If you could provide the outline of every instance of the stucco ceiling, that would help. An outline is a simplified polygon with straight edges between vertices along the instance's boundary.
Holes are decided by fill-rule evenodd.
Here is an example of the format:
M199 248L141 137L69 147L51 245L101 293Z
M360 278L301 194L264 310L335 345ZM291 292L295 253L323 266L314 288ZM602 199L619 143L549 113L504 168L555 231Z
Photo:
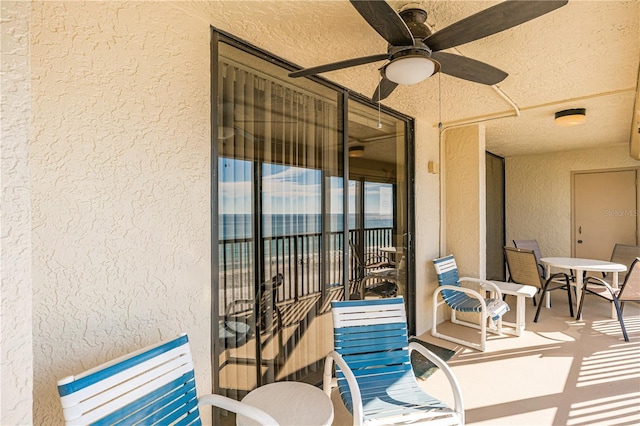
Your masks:
M636 1L605 1L571 0L567 5L555 11L509 30L458 47L454 52L488 63L510 73L504 81L493 87L472 83L441 74L415 85L399 87L382 103L434 126L441 120L444 126L483 120L486 130L487 149L497 155L508 156L628 144L633 120L640 55L640 3ZM386 52L386 43L364 20L346 0L330 1L262 1L180 2L209 14L218 27L302 67L307 67L362 56ZM436 30L498 3L489 1L436 1L417 1L428 13L427 23ZM325 78L367 96L373 93L379 80L378 69L382 62L323 74ZM586 107L586 123L580 126L556 127L553 121L554 111ZM397 11L409 1L388 1Z

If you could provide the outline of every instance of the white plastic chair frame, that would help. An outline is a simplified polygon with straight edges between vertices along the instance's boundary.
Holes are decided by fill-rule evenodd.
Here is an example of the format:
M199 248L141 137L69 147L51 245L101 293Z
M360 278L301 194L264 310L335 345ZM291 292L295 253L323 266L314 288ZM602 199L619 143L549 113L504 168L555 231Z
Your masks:
M442 359L421 345L407 340L406 319L403 297L383 299L340 301L332 301L332 308L336 338L341 334L341 329L357 327L358 338L365 346L370 344L371 352L355 356L359 359L353 361L356 374L338 350L331 351L326 357L323 375L323 391L330 397L332 389L338 386L338 380L333 375L335 363L346 381L348 390L343 388L341 392L343 399L348 398L352 408L353 426L401 424L417 422L421 424L433 422L438 425L464 425L464 414L462 394L459 384L452 370ZM439 401L421 390L410 367L402 378L401 390L390 390L380 386L387 374L393 374L402 369L397 360L399 351L402 360L402 349L397 347L393 349L385 346L386 338L373 336L381 332L380 328L396 323L396 327L386 330L392 335L392 339L404 342L406 352L404 360L410 364L410 352L415 350L441 369L449 381L454 399L454 409L447 407ZM366 395L369 403L365 411L362 394ZM424 399L424 406L416 407L416 400ZM389 401L394 401L398 405L390 407ZM384 367L385 359L392 365ZM391 416L385 410L394 411ZM392 393L394 398L388 398ZM438 402L441 406L435 407Z
M263 425L275 425L279 424L269 414L257 408L221 395L205 395L197 399L192 357L187 335L183 334L176 338L150 346L103 364L77 375L66 377L57 382L65 423L69 425L104 424L112 424L120 422L124 424L178 424L201 425L199 405L210 405L243 415Z
M486 302L487 298L474 289L463 287L460 285L439 284L439 286L434 292L432 299L432 325L431 334L435 337L439 338L480 350L485 351L486 345L487 330L496 335L502 335L502 316L495 321L495 329L486 327L489 319L489 314ZM438 323L437 318L438 307L442 306L444 303L451 308L451 322L458 325L461 325L480 330L480 343L473 342L438 332L437 327ZM457 310L453 307L449 306L445 297L439 300L441 293L446 290L457 292L461 292L472 298L476 299L481 309L476 313L481 316L478 323L461 320L456 317ZM485 280L468 277L458 277L458 283L469 282L477 284L482 290L489 293L491 298L502 301L503 296L501 290L492 282ZM457 269L454 257L451 255L434 260L434 265L440 281L443 274Z

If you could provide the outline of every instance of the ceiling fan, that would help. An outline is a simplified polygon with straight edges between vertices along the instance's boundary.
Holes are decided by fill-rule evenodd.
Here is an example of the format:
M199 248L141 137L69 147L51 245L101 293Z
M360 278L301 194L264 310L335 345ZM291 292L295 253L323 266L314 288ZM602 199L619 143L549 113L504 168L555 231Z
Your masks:
M399 84L405 85L418 83L436 73L441 72L462 79L487 85L494 85L505 79L508 73L485 63L459 55L442 51L506 30L546 14L567 4L569 0L508 0L486 9L454 23L432 34L426 23L427 13L417 5L411 5L402 9L398 14L385 0L349 0L357 11L389 44L386 53L350 59L290 72L289 77L302 77L380 61L387 60L380 70L382 78L371 99L377 101L387 98Z

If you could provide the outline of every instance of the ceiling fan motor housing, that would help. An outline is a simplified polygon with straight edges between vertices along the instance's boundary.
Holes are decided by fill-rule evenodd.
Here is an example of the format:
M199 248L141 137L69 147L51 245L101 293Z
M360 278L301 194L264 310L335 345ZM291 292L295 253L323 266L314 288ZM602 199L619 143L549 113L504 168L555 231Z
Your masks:
M421 8L415 7L417 5L408 5L407 8L403 8L399 13L400 17L404 20L415 40L421 40L431 35L431 31L425 23L427 18L427 12Z

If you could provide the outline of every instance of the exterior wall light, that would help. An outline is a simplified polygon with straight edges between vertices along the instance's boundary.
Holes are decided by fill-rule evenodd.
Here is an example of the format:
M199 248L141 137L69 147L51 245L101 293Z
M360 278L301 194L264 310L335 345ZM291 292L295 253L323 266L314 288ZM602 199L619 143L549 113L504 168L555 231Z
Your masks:
M561 111L555 113L555 124L559 126L570 126L582 124L585 122L586 116L586 108L576 108L574 109L569 109Z

